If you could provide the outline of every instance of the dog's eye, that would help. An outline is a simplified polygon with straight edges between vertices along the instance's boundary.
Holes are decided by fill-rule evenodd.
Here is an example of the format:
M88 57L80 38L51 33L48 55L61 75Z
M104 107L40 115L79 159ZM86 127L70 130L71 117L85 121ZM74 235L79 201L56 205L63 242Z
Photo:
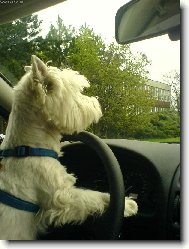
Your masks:
M48 93L49 92L53 90L53 85L51 81L47 79L45 79L44 84L45 91Z

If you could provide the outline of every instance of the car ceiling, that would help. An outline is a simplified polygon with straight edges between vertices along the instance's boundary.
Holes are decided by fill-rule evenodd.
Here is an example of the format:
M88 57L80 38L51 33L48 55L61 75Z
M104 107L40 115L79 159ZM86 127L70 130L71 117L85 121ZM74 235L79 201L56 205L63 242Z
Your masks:
M66 0L63 0L19 0L11 0L7 1L1 1L0 6L0 24L10 22L14 20L28 15L41 10L49 7L62 2Z

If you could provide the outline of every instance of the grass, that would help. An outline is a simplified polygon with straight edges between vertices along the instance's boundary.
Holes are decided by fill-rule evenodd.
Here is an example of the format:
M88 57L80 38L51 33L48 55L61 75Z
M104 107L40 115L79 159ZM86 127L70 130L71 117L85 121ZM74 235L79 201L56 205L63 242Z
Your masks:
M144 141L156 142L169 143L180 143L180 137L176 137L174 138L151 138L147 139L149 138L143 139L140 140Z

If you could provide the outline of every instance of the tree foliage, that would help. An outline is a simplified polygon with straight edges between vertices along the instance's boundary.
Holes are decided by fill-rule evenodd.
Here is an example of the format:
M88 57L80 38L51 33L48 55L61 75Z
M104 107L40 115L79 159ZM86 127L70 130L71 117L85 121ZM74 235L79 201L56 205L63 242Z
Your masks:
M139 138L164 138L179 137L180 135L180 118L177 112L173 111L169 110L171 111L161 112L152 113L148 116L150 117L150 122L148 126L147 126L136 134L136 137Z
M36 37L40 31L40 20L39 22L36 14L32 16L28 16L17 20L11 23L5 24L0 25L0 56L1 60L0 65L1 72L8 73L13 80L14 85L18 79L22 76L24 72L23 67L27 64L29 64L31 59L31 55L33 52L33 43ZM6 66L6 71L5 69Z
M63 65L65 65L68 52L74 42L75 30L72 26L67 27L65 26L62 19L58 16L58 21L57 19L56 25L51 25L48 33L45 38L44 38L40 36L35 40L36 47L35 48L35 54L45 61L51 61L51 63L55 66L59 67L63 67Z
M87 93L91 95L97 95L101 104L104 116L103 117L98 125L93 126L93 131L101 136L108 137L123 137L130 136L137 129L145 125L148 121L148 115L145 115L150 112L150 107L153 103L152 97L143 89L144 77L140 72L144 73L144 68L148 63L147 58L141 61L134 58L130 50L129 46L123 47L124 46L119 46L113 43L106 45L100 36L96 35L93 30L83 25L75 38L75 44L69 51L67 58L67 64L71 66L74 69L85 75L91 81L91 88L87 89Z

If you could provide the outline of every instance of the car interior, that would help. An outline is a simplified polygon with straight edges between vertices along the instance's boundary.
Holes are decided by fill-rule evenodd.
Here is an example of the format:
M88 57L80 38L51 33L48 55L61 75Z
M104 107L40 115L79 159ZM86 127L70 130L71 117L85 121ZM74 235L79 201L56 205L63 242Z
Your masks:
M80 187L105 192L110 192L112 200L115 204L111 204L110 208L104 216L96 219L96 220L91 217L83 224L77 225L66 225L58 228L50 227L45 235L39 234L37 240L97 240L101 239L132 240L181 240L181 221L180 217L181 185L180 144L172 143L163 143L142 141L123 139L101 139L88 132L84 132L78 135L63 136L62 141L62 149L63 155L60 159L61 163L66 166L68 172L75 174L78 179L76 185ZM180 33L180 8L179 1L166 1L167 7L167 15L156 15L152 11L155 5L161 5L162 1L147 1L143 0L133 1L133 0L120 8L117 13L115 21L115 31L117 43L126 44L146 39L165 33L169 33L170 39L179 39ZM12 6L6 5L0 9L0 23L6 23L61 2L61 0L51 1L42 0L40 1L24 0L24 4ZM0 115L7 121L11 108L13 96L13 89L10 81L4 75L0 73ZM119 211L122 207L121 199L121 195L127 196L136 200L139 210L136 216L128 218L123 218ZM137 8L142 9L146 18L143 23L141 20L137 32L131 32L136 26L133 21L136 17L132 14Z

